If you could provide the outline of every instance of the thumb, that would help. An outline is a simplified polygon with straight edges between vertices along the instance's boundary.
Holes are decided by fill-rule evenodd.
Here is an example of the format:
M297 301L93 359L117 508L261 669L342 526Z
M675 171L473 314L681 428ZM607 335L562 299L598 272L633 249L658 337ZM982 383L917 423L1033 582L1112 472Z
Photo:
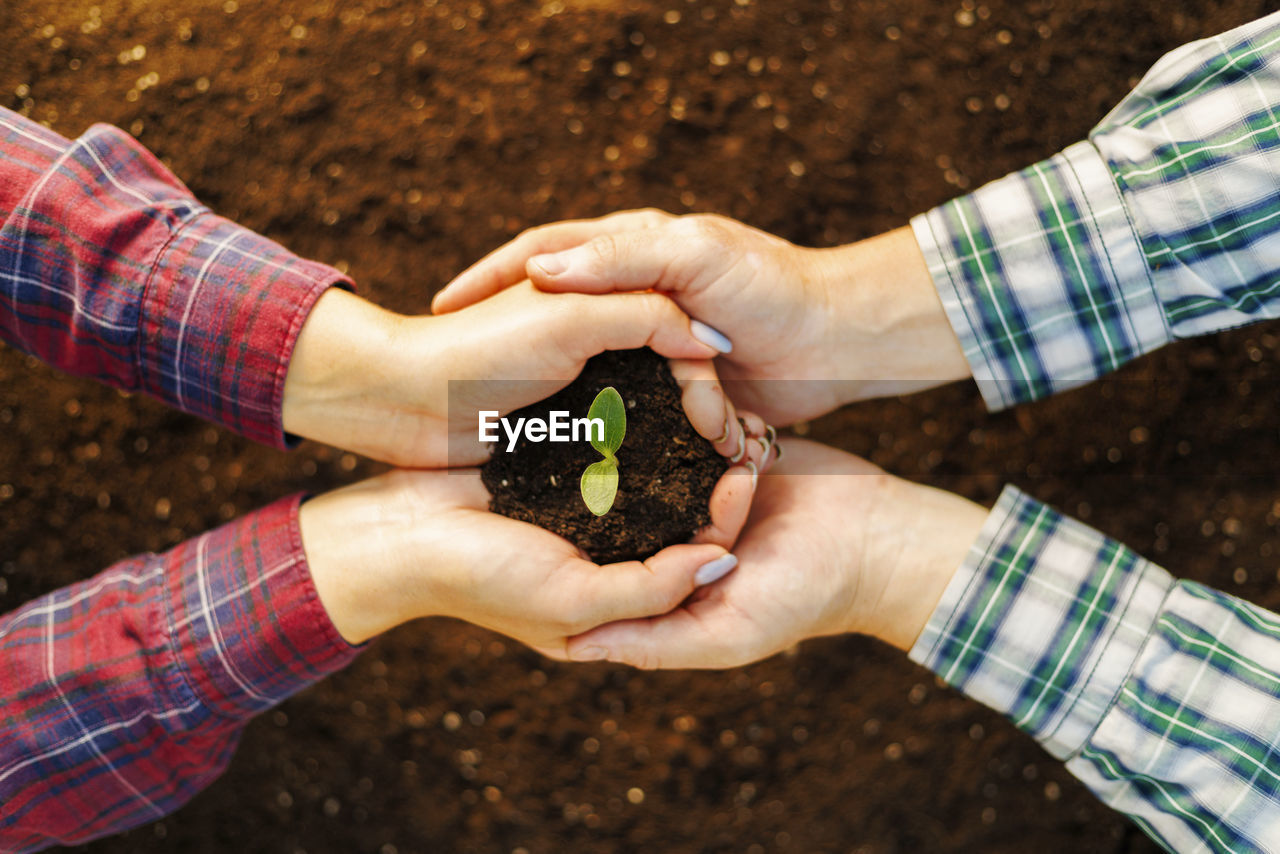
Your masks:
M643 669L702 669L731 667L749 662L753 657L738 650L738 635L750 634L736 626L721 602L712 599L695 602L691 605L656 617L621 621L602 626L569 639L565 650L569 660L581 662L607 660Z
M666 613L675 608L697 588L723 577L737 566L737 558L719 546L708 544L671 546L643 561L630 561L597 567L584 562L584 576L579 583L584 604L582 625L589 627L617 621Z
M561 326L557 338L563 342L562 349L579 361L606 351L649 347L661 355L674 359L708 359L731 351L732 345L726 337L709 326L692 320L673 301L655 292L598 296L564 295L555 299L564 300L557 318Z

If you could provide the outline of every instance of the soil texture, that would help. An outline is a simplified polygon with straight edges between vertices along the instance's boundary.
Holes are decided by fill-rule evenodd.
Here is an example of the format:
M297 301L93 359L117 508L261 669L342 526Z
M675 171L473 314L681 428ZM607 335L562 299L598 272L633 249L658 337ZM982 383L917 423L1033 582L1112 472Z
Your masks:
M598 517L585 506L578 483L584 468L602 458L589 442L532 442L523 434L510 453L501 442L482 469L482 479L492 496L491 509L506 516L540 525L572 542L600 564L646 558L667 546L684 542L710 521L708 507L713 488L729 464L690 424L681 407L681 391L665 359L647 348L603 353L589 360L578 377L568 386L543 401L508 414L506 419L538 418L548 422L552 411L568 412L570 418L584 418L600 390L612 386L621 394L626 411L626 436L618 456L619 486L612 510Z
M322 0L287 3L262 0L0 0L0 103L75 137L96 121L120 125L152 149L210 206L302 254L349 270L365 296L396 311L425 313L432 293L483 254L537 223L647 206L725 214L807 246L834 246L881 233L946 200L1078 142L1165 52L1275 10L1268 0ZM1081 854L1156 854L1160 847L1103 805L1011 723L942 685L899 653L860 637L827 638L731 672L656 672L554 663L481 628L437 619L408 625L377 639L351 667L252 721L227 772L177 813L78 850L100 854L468 854L827 854ZM1280 609L1280 400L1276 384L1280 329L1273 322L1172 345L1126 366L1108 380L1013 411L987 413L972 383L850 407L794 429L904 475L990 504L1009 481L1128 544L1175 574ZM283 455L152 403L56 373L0 346L0 613L94 573L129 554L161 550L293 491L320 492L379 471L371 462L310 443Z

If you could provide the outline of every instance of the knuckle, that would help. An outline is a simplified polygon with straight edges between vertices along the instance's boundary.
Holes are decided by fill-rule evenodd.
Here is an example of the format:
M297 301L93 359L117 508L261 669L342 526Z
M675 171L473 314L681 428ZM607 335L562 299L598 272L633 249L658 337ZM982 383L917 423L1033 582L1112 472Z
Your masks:
M610 268L616 264L620 256L620 246L614 235L606 234L594 238L586 244L593 262L602 268Z
M639 320L650 325L660 326L674 322L683 315L677 304L664 294L653 292L647 292L630 296L635 300L634 307L638 313L634 316Z
M631 661L627 662L637 669L651 671L659 669L661 663L660 658L654 650L648 648L633 651L629 657Z
M566 604L561 610L558 616L558 624L565 635L575 634L592 626L591 610L586 603L578 601Z
M728 219L714 215L706 214L699 214L686 217L682 227L687 230L693 240L697 241L704 252L722 253L731 250L735 243L735 234Z
M672 216L666 212L653 207L646 207L635 212L640 223L646 227L658 227L664 224L670 220Z

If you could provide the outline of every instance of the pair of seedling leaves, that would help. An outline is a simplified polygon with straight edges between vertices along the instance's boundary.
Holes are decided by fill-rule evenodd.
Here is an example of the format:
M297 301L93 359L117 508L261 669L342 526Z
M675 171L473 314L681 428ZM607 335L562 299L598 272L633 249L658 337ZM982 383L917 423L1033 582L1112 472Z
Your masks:
M619 478L618 462L616 454L624 439L626 430L626 415L624 402L616 389L611 386L605 388L596 396L588 412L588 419L599 419L604 425L603 438L597 438L596 431L588 430L591 445L604 458L591 464L584 471L580 480L580 491L585 504L595 516L603 516L609 512L615 500Z

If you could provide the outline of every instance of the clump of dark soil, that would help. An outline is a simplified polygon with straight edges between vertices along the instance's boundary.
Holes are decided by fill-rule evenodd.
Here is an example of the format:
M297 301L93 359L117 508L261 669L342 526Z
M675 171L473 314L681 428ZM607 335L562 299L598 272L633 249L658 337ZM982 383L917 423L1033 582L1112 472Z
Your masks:
M510 453L501 442L482 469L482 479L492 495L491 510L509 517L537 524L567 538L600 564L648 557L667 546L684 542L710 521L708 506L713 487L730 464L691 426L681 406L681 391L664 358L648 349L606 352L588 361L578 379L551 397L507 415L508 419L549 417L552 411L567 411L571 418L585 417L598 392L611 385L620 392L626 407L627 433L618 455L620 480L616 500L608 513L598 518L587 508L580 494L579 479L584 469L601 456L587 441L555 443L530 441L523 434Z

